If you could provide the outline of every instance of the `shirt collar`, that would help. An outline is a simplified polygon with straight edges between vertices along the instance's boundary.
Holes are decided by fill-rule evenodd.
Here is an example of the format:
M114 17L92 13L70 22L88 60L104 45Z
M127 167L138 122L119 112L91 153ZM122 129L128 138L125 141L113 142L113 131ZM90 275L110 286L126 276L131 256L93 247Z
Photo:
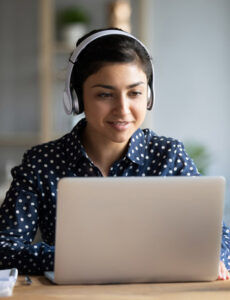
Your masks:
M74 161L75 162L79 160L80 158L84 157L88 158L88 156L82 144L80 139L81 133L83 129L86 125L86 119L84 118L77 123L70 133L65 136L66 138L64 145L66 154L67 155L69 156L69 161L71 166L72 165Z
M66 139L67 144L66 147L68 146L71 155L72 152L74 154L69 157L72 166L73 159L76 163L80 158L84 157L88 159L89 159L87 154L80 140L80 136L83 129L86 125L87 122L85 118L83 118L78 122L72 130L67 136L67 141ZM145 154L145 136L142 130L139 127L134 133L131 137L129 142L128 149L127 153L123 159L127 158L133 162L139 165L143 165L144 164Z
M145 156L145 136L142 130L140 128L138 129L137 129L131 137L129 143L128 151L127 152L126 157L127 157L133 162L139 165L143 165L144 164Z

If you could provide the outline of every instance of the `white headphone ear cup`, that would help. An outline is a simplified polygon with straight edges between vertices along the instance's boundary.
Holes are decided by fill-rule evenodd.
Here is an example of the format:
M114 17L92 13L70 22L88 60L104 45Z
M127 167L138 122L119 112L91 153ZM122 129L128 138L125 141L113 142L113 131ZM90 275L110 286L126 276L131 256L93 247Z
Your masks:
M79 104L78 96L77 95L75 89L72 89L72 97L73 109L73 113L75 114L79 114L80 109Z
M151 110L153 103L153 96L152 91L150 86L148 84L147 99L147 109L150 110Z
M71 99L66 91L64 91L63 99L63 103L65 111L67 114L71 114L73 109L72 103L72 99Z

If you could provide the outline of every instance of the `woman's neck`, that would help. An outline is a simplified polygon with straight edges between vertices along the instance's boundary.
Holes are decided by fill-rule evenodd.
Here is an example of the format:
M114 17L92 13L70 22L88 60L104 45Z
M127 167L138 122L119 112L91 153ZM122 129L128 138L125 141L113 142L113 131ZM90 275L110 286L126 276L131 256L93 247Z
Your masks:
M88 133L87 135L85 130L82 134L81 141L84 147L86 152L90 159L94 164L94 165L98 167L104 176L108 176L109 172L110 169L114 162L120 159L124 154L127 148L127 143L117 143L110 141L101 141L97 140L89 134Z

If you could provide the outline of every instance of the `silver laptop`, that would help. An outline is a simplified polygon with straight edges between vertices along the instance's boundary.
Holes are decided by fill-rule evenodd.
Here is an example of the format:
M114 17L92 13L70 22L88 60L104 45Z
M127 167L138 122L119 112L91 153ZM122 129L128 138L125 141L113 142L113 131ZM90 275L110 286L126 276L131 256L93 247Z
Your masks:
M54 272L49 272L45 275L58 284L91 284L114 283L168 282L203 281L215 280L218 275L222 229L222 217L224 202L225 181L223 177L118 177L97 178L65 178L59 181L58 187L55 258Z

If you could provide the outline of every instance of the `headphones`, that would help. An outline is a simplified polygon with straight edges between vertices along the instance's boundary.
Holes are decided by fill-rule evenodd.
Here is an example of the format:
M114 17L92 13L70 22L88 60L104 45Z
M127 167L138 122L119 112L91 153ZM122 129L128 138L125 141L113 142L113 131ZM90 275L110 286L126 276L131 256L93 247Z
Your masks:
M76 93L75 89L71 87L71 77L74 65L78 58L78 57L85 47L95 40L104 36L113 35L121 35L129 37L137 41L145 50L150 57L149 52L143 43L136 38L132 35L126 32L114 29L115 30L104 30L93 34L84 40L78 45L69 59L69 63L67 69L67 73L64 92L63 99L64 109L67 114L77 114L81 113L80 109L79 100ZM154 103L154 70L152 62L150 58L152 73L150 77L148 88L148 93L147 110L151 110Z

